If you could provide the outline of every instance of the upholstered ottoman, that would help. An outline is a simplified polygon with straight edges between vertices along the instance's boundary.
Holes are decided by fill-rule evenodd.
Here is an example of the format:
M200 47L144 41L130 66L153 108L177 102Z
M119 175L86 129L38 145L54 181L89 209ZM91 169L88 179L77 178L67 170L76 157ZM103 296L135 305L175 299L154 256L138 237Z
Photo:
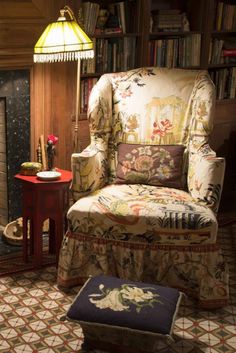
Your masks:
M106 349L112 352L123 352L124 347L126 352L154 352L160 339L168 340L173 338L171 337L175 318L181 298L181 294L178 290L161 286L139 282L135 282L107 276L98 276L89 279L84 285L73 302L67 313L68 320L74 320L80 324L83 330L84 338L83 349L88 350L93 348L102 349Z

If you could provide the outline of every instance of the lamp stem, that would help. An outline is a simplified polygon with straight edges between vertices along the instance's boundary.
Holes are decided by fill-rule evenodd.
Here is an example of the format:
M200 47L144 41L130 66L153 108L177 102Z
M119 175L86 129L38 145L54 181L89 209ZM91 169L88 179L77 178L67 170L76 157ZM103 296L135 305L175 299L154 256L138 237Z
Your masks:
M78 58L77 63L77 72L76 91L76 102L75 119L74 138L74 152L78 152L78 127L80 111L80 77L81 67L80 58Z

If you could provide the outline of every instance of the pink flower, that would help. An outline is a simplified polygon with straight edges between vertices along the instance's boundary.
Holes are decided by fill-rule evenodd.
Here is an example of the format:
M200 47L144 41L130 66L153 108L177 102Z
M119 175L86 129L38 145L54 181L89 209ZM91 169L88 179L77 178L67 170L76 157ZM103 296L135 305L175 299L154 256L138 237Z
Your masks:
M59 138L55 136L51 134L52 135L48 135L47 142L48 144L55 145L57 143L58 139Z
M154 139L154 135L156 135L165 136L168 131L172 129L173 126L171 122L167 119L160 121L160 124L155 121L153 124L153 128L152 137L150 138Z
M144 155L138 157L135 162L135 166L137 171L149 171L153 166L153 159L151 157Z
M121 92L121 97L125 99L126 98L131 96L132 95L132 91L130 90L126 90Z
M55 136L51 134L52 135L48 135L47 142L46 150L47 150L48 169L49 170L53 170L53 166L55 151L55 144L57 143L58 139L59 138Z
M131 163L128 161L124 161L122 165L122 170L125 176L131 169Z

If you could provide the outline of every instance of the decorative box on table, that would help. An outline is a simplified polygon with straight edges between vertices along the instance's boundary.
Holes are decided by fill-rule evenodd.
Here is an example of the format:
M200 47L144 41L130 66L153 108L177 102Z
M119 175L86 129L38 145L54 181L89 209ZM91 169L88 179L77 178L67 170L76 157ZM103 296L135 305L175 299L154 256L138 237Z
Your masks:
M42 164L37 162L25 162L21 164L21 168L20 173L21 175L25 175L29 176L33 175L33 176L35 175L42 170Z

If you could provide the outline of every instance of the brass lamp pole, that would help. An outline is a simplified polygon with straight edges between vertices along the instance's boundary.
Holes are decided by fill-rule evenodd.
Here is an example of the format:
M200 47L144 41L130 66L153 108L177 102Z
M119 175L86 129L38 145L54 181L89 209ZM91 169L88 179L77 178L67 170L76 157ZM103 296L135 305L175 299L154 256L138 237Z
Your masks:
M93 42L82 29L76 21L73 11L69 6L66 6L60 10L60 15L57 21L49 24L41 35L34 48L34 62L38 63L70 61L73 60L77 60L77 69L76 92L75 122L74 139L74 151L78 151L78 127L80 108L80 72L81 70L80 59L89 59L94 57ZM68 13L69 19L64 16Z

